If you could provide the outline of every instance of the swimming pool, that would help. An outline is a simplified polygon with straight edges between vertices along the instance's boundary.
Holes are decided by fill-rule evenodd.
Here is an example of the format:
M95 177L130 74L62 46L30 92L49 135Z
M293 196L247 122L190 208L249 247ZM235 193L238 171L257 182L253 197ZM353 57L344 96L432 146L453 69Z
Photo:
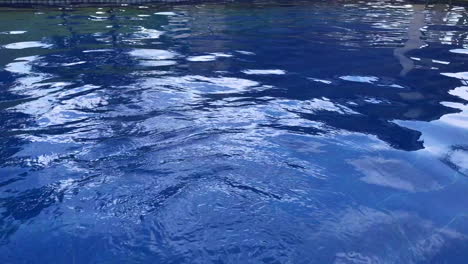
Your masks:
M192 5L16 9L0 8L0 173L0 263L452 263L463 263L468 256L468 66L468 13L464 6L424 5L382 0L378 1L298 1L211 3Z

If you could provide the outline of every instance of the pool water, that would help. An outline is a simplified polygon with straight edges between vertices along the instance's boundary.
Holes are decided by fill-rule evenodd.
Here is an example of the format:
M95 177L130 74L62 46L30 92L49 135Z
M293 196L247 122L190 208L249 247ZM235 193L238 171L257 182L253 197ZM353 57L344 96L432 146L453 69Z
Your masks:
M192 5L14 9L0 8L0 263L432 263L467 263L468 245L468 7L441 5L425 6L402 1L298 1L209 3Z

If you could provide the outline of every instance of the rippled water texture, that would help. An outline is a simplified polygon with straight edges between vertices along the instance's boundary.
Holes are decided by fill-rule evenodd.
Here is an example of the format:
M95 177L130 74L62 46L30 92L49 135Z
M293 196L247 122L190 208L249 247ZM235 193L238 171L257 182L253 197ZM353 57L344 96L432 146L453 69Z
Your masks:
M0 9L0 263L432 263L467 263L468 249L468 15L466 7L439 5L426 7L405 2L375 1L294 2L290 1L166 6L58 9Z

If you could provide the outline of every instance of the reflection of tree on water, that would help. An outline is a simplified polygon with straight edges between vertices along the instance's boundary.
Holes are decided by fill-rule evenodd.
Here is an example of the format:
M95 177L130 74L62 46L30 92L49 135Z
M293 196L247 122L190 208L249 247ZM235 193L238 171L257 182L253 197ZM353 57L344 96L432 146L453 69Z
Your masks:
M395 81L408 82L409 86L403 89L379 87L375 85L357 84L340 82L337 86L344 87L340 92L332 92L329 85L321 84L315 84L313 89L302 92L301 97L303 101L311 100L325 96L337 105L344 104L347 100L357 102L357 105L348 106L363 115L346 115L332 112L316 114L312 114L296 109L290 112L298 113L298 117L313 121L320 121L329 126L350 131L373 134L397 148L407 150L415 150L423 148L423 143L419 139L422 133L395 124L392 120L421 120L428 121L435 120L446 114L458 111L437 103L452 98L447 92L439 87L444 84L428 82L424 75L439 78L438 76L433 76L429 69L416 66L408 53L418 50L424 46L423 36L420 30L426 26L425 5L413 5L407 29L408 40L403 47L395 49L395 55L400 61L402 69L400 78L386 80L390 84ZM179 41L185 45L189 43L204 43L203 47L196 45L201 53L204 49L208 52L218 50L223 47L248 47L247 43L241 43L236 38L236 33L232 28L213 28L210 33L217 37L209 40L212 43L205 43L203 38L188 37L186 43ZM268 89L260 91L250 91L221 95L206 95L207 104L232 97L264 98L273 94L295 100L296 87L285 82L283 87ZM201 28L210 24L218 24L224 14L214 14L203 14L203 19L192 20L190 27L194 29ZM322 30L327 33L320 36L340 38L343 45L356 44L354 40L361 33L349 30L347 37ZM269 19L276 16L272 10L269 14L258 14L258 20L265 24L264 26L273 29L282 27L274 20ZM326 133L317 128L309 128L280 125L272 123L275 128L308 133ZM221 65L229 70L231 66L220 62L200 66L193 63L194 71L205 73L214 65ZM385 100L380 104L371 104L363 102L366 97L374 97ZM303 26L317 22L311 18L298 16ZM250 34L256 34L253 30L259 26L256 20L243 30L251 29ZM343 13L332 18L337 21L345 21L349 20ZM327 56L318 53L312 60L326 60ZM268 58L262 57L251 57L250 60L261 60L270 62L272 56ZM383 39L389 32L382 31L372 32ZM290 39L308 39L310 36L301 36L299 31L298 36L292 35ZM352 23L360 24L364 18L353 17ZM266 47L272 46L266 40L256 45ZM306 54L307 47L305 43L301 47ZM399 16L406 16L407 12L399 12ZM309 84L303 81L301 89ZM402 19L400 27L407 22ZM313 41L319 42L321 38L317 37ZM287 34L284 41L288 41ZM286 48L283 53L288 54ZM269 39L267 34L264 39ZM420 74L423 69L425 74ZM384 101L389 100L389 105Z
M408 39L405 44L404 47L395 49L394 54L399 60L403 68L400 75L404 76L414 68L414 61L406 56L409 51L421 48L426 43L421 39L422 35L421 30L426 24L425 22L424 5L413 5L414 12L413 17L410 22L408 29Z
M468 89L466 85L466 81L459 77L460 80L446 78L450 88L459 85L464 85L451 90L443 89L444 85L433 90L436 92L439 91L442 95L436 103L451 110L442 115L436 116L429 122L420 122L418 118L411 121L403 121L399 123L406 127L421 131L422 135L421 138L424 142L424 151L441 158L440 159L446 164L454 170L462 175L466 175L468 166L463 160L468 158L466 131L467 127L463 120L467 118L467 112L466 103L468 99L465 94ZM435 5L434 7L426 9L426 18L429 24L425 32L430 49L433 42L441 42L446 45L452 45L452 47L466 47L466 30L462 30L467 27L467 12L460 12L460 8L453 7L449 7L445 5ZM447 65L453 65L449 71L457 70L459 65L464 65L458 61L465 55L461 55L457 60L444 62ZM429 58L421 58L418 62L422 68L426 64L434 66L433 60ZM422 98L427 98L427 91L421 91L418 95ZM449 73L442 74L448 76L454 76ZM423 24L418 22L418 27ZM424 21L420 17L418 21Z

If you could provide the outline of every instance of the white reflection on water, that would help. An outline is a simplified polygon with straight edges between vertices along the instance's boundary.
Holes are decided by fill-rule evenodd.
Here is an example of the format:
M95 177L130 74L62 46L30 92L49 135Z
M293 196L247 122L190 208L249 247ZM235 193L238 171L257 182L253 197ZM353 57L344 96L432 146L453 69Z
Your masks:
M250 75L282 75L286 74L286 71L278 69L265 70L257 69L251 69L242 71L244 73Z
M433 58L432 62L434 63L446 65L450 64L451 63L447 61L435 60Z
M37 61L40 57L36 55L37 56L22 57L15 59L15 61L10 63L6 65L5 70L14 73L26 74L31 73L32 69L32 62Z
M177 15L176 13L172 12L158 12L153 14L157 15L168 16L173 16Z
M129 54L134 57L141 59L156 60L165 60L175 58L177 55L177 53L165 50L153 49L135 49L131 51L130 50Z
M160 31L155 29L149 29L142 26L140 26L139 28L138 26L138 31L133 34L132 37L132 38L137 39L155 39L159 38L163 33L164 35L164 31Z
M77 61L79 62L64 63L60 66L62 66L66 67L79 65L87 63L86 61Z
M50 78L53 78L51 74L36 72L33 71L33 66L40 63L42 57L38 56L29 56L27 57L21 57L16 59L12 62L6 65L5 70L20 76L15 80L15 85L11 89L12 92L23 95L40 96L47 93L47 89L37 89L40 87L48 85L42 82Z
M217 52L213 53L210 53L210 54L215 56L218 57L222 57L226 58L233 57L233 55L225 53Z
M322 79L312 78L307 78L310 80L316 82L327 84L332 84L332 81Z
M243 55L255 55L255 53L253 52L247 51L237 50L236 52Z
M192 56L187 58L188 61L195 62L203 62L214 61L218 58L228 58L233 56L231 54L221 53L211 53L208 55Z
M438 121L446 123L448 125L461 128L466 129L468 130L468 105L459 103L447 102L442 102L441 104L445 106L461 110L461 112L460 113L452 114L448 114L441 117Z
M468 101L468 86L461 86L449 91L449 94L456 96L467 101Z
M150 83L154 85L161 86L177 88L185 90L187 92L216 93L226 93L243 91L250 88L258 87L260 83L250 80L238 78L228 77L209 77L193 75L177 77L171 77L148 79L144 81L147 85Z
M7 31L5 32L0 32L0 34L15 35L23 34L27 32L28 31Z
M51 44L47 44L39 41L26 41L24 42L18 42L5 45L3 47L7 49L17 49L36 48L49 48L53 46Z
M353 115L360 114L343 105L333 102L329 98L323 97L321 98L316 98L309 100L278 100L277 102L281 103L281 104L285 109L299 113L303 113L312 114L322 111L333 112L341 114L351 114Z
M111 49L98 49L94 50L84 50L83 53L92 53L105 52L109 52L113 50Z
M468 49L451 49L450 52L460 54L467 54L468 56Z
M440 73L443 75L449 77L451 77L463 80L468 80L468 72L460 72L456 73Z
M169 66L177 64L177 62L172 60L155 60L157 61L151 60L142 60L144 61L140 61L139 65L147 67L156 67Z
M368 83L373 83L378 81L379 79L378 77L370 76L341 76L340 79L347 81L355 82Z
M216 56L212 55L202 55L200 56L196 56L188 57L187 59L188 61L197 62L203 62L214 61L216 60Z
M104 21L108 19L108 17L96 16L91 15L89 18L89 20L96 21Z

